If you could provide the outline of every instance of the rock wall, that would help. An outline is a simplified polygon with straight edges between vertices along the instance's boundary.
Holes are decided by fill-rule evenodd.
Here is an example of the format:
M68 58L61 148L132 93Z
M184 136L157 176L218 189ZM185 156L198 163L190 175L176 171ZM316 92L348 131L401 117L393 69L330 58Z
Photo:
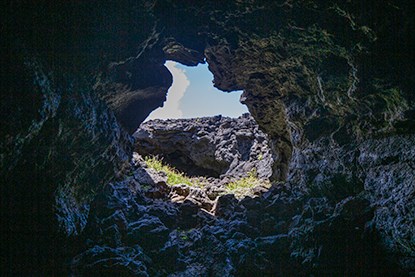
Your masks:
M1 4L1 126L0 137L2 245L1 268L5 275L53 275L82 274L167 275L177 276L208 275L320 275L407 274L414 271L414 146L414 36L413 3L406 1L390 0L385 2L323 1L272 1L250 0L199 3L179 0L159 1L41 1L35 5L29 1L8 1ZM191 66L206 61L214 76L215 86L225 91L244 89L243 100L260 127L269 137L274 155L273 179L283 182L263 197L239 202L228 195L219 202L217 217L213 218L188 203L178 205L145 197L134 175L131 134L151 111L162 104L172 80L163 63L168 58Z
M413 177L408 165L413 163L413 157L406 160L391 158L403 155L397 153L393 142L413 140L413 96L410 92L414 79L414 51L410 49L413 44L402 32L413 26L404 10L413 6L391 1L387 5L371 3L364 4L315 1L309 3L297 2L251 3L239 1L223 7L219 13L216 9L192 7L198 17L209 22L209 30L205 34L212 39L204 50L209 69L214 73L214 86L226 91L244 89L242 99L259 125L269 135L278 160L274 167L274 179L284 180L314 196L328 198L333 206L347 197L364 195L375 209L374 223L389 251L403 254L402 264L407 264L408 255L413 256L414 227L412 221L414 208L413 193ZM385 167L379 167L379 154L367 149L379 149L380 145L386 157ZM401 31L393 34L387 30L390 23L398 24ZM409 231L404 233L392 224L398 219ZM400 200L393 200L390 193L391 183ZM187 41L188 37L175 33L178 40ZM394 167L405 169L397 177ZM373 156L373 161L368 163L364 161L366 156ZM171 24L173 31L180 29ZM381 143L386 138L389 143ZM373 186L377 188L374 196Z
M151 15L143 12L140 27L129 26L128 21L137 22L139 14L131 14L129 8L142 6L146 4L118 3L130 7L108 17L114 7L109 3L84 3L44 1L34 4L29 1L8 1L1 4L2 53L1 60L1 121L0 136L1 192L2 276L37 275L67 275L69 271L68 262L78 251L77 237L81 234L88 221L91 201L111 180L119 180L129 166L132 149L132 139L121 127L115 115L104 100L112 92L100 92L97 84L109 79L100 70L107 67L110 61L121 61L136 55L137 47L152 34L141 30L142 26L152 26ZM132 32L128 34L119 32L122 28Z
M255 169L258 177L265 180L270 178L272 174L272 167L275 158L268 145L268 137L258 127L254 120L248 113L236 119L219 116L193 119L165 120L154 120L143 123L134 135L136 142L136 151L142 155L159 155L166 162L189 175L227 178L240 178L245 177L247 172Z

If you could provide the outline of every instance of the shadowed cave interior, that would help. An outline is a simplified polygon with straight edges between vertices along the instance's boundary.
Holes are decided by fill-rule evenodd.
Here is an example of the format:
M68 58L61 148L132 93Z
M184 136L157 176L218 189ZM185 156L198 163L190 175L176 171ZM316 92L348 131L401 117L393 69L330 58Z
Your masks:
M415 271L415 176L414 93L415 77L413 3L395 0L385 2L323 1L270 1L250 0L215 2L134 0L106 1L42 1L34 5L29 1L7 1L0 10L2 28L0 81L1 97L0 159L1 180L1 272L6 276L322 276L412 276ZM143 121L166 100L166 94L174 79L164 64L167 60L191 67L207 61L214 86L224 92L243 90L241 100L251 112L236 119L220 116L186 119ZM203 175L192 185L186 184L189 178L161 172L159 161L143 158L135 153L147 156L157 155L190 177ZM234 179L247 178L241 185L260 179L260 185L239 191ZM169 177L180 182L169 185Z

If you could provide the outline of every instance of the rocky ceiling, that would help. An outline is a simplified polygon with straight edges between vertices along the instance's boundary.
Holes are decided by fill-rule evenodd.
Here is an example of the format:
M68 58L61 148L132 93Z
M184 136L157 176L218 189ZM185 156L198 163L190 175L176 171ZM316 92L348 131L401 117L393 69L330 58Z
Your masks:
M126 178L131 170L132 142L131 135L149 113L163 103L173 78L163 64L167 59L193 66L206 60L214 76L214 85L223 91L244 90L242 99L263 131L269 135L276 161L273 167L273 180L283 182L300 205L285 215L297 220L285 234L294 237L284 249L306 265L289 262L306 275L329 267L330 255L340 255L323 240L313 239L320 226L343 226L331 230L335 233L351 222L373 229L380 247L390 261L403 272L415 271L414 176L415 169L414 126L414 35L413 4L407 1L273 1L248 0L195 2L182 0L150 1L116 1L7 1L1 5L1 156L1 231L5 242L2 246L2 269L9 274L66 274L72 270L62 265L86 248L83 237L89 234L85 229L101 216L92 203L108 198L110 188L127 183ZM113 250L93 248L101 255L131 257L120 245ZM360 262L351 259L353 250L342 245L346 257L337 273ZM365 231L354 233L348 228L350 238L357 246ZM148 267L158 268L163 266L137 259ZM311 233L310 237L295 237L294 232ZM314 218L315 209L319 209L323 219ZM371 212L359 213L358 207L366 207ZM362 272L370 271L370 265L364 264ZM238 276L245 272L241 263ZM286 194L277 189L274 196ZM334 214L329 220L324 213ZM278 271L277 267L271 270L272 275Z

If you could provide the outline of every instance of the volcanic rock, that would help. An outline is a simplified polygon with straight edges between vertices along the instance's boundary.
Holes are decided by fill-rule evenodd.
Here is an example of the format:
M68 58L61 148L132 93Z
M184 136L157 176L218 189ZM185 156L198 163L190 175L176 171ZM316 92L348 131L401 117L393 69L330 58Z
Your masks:
M123 275L128 276L256 276L412 276L415 271L414 196L415 36L414 1L260 0L209 1L152 0L86 1L21 1L2 1L0 11L1 41L0 69L1 113L0 146L1 276ZM205 192L210 201L219 196L217 214L213 215L200 207L203 203L186 199L177 204L169 198L171 187L146 185L140 176L147 173L133 160L133 133L151 111L162 106L172 79L164 64L167 59L190 65L207 62L214 77L214 86L224 91L243 90L242 100L266 137L270 157L261 159L270 163L271 170L258 173L274 182L274 186L260 197L239 200L233 195L220 196L213 183ZM171 162L192 174L212 176L238 175L260 160L244 136L257 139L249 122L243 133L220 134L229 145L214 142L209 132L187 130L177 122L175 140L166 144L186 142L179 156L164 150ZM217 127L231 119L202 119L202 128ZM187 189L175 188L175 193L186 198ZM195 153L187 144L204 150ZM232 152L217 150L229 146Z
M259 179L268 179L272 174L272 168L275 158L268 144L268 137L259 128L255 121L248 113L236 119L220 116L190 119L164 120L154 120L143 123L134 135L136 139L136 151L142 155L159 155L165 162L190 175L200 175L225 178L225 177L240 178L245 177L247 172L255 169Z

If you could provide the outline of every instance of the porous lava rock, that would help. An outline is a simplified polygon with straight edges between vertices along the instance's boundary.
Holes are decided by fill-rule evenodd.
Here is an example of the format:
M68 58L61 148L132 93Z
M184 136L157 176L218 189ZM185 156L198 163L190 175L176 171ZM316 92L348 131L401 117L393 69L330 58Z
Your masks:
M0 3L1 48L0 63L1 116L0 141L1 269L4 276L54 276L102 274L156 276L215 276L296 275L407 276L415 272L414 181L414 102L415 71L414 4L410 1L277 0L193 1L172 0L66 1L10 1ZM207 62L214 77L214 85L223 91L244 90L242 100L259 126L268 136L270 148L275 158L272 168L273 188L260 197L237 200L231 194L218 199L219 211L214 217L190 201L179 203L147 196L135 173L140 168L132 161L133 143L131 135L151 111L162 104L172 80L163 64L167 59L190 65Z
M134 135L136 142L135 150L142 155L159 155L165 162L190 175L200 175L210 177L217 177L240 178L245 177L247 172L255 170L260 179L269 179L272 174L272 168L275 158L268 144L268 137L259 128L255 121L248 113L235 119L220 116L189 119L154 120L143 123Z

